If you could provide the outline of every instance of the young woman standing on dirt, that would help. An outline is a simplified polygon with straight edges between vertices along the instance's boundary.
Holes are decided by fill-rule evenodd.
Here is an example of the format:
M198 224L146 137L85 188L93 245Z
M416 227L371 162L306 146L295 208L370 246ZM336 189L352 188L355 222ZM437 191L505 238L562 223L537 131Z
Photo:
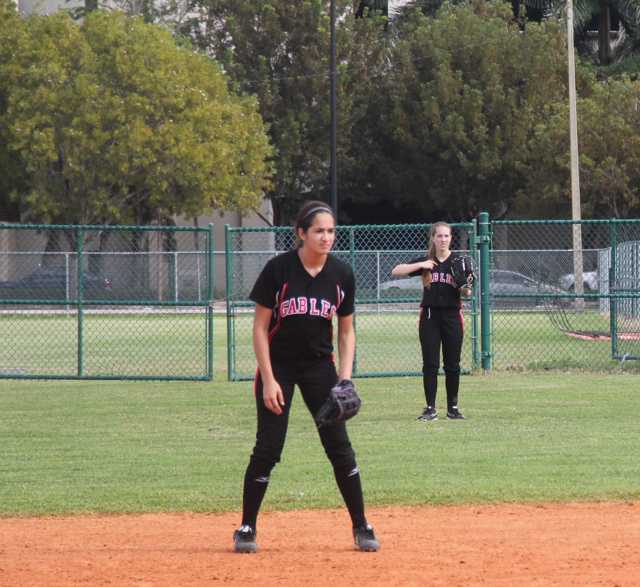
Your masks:
M415 259L406 264L399 264L392 269L392 276L414 276L421 275L423 284L423 295L421 305L419 324L419 337L422 351L423 365L423 382L426 405L418 420L429 421L437 419L436 401L437 389L437 375L440 364L440 346L442 350L447 397L447 417L451 419L465 419L458 407L458 398L460 371L460 363L464 326L462 311L461 294L467 296L471 295L471 286L457 287L451 273L451 262L454 256L450 250L452 235L451 226L444 222L437 222L431 226L427 256Z
M258 366L255 384L257 415L257 431L256 442L244 477L242 526L234 532L234 548L236 552L253 552L257 551L256 522L272 469L279 461L284 444L295 384L299 387L303 400L313 416L328 397L331 387L340 380L351 378L355 347L353 317L355 306L355 280L351 267L329 254L336 238L335 215L329 206L319 201L309 201L301 208L295 223L297 247L270 260L260 274L250 294L250 299L256 303L253 328L253 344ZM380 547L374 531L366 519L359 470L344 422L320 428L318 432L325 451L333 466L334 475L351 517L355 545L359 550L376 551ZM337 314L338 332L339 371L333 361L332 328L333 316Z

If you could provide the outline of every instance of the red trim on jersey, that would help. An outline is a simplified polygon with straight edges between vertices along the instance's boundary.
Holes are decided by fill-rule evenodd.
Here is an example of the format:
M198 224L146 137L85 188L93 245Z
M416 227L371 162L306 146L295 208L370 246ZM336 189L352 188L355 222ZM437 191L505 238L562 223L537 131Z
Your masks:
M276 304L274 310L276 313L276 322L271 330L268 335L268 342L270 343L275 335L279 329L281 325L280 305L286 293L289 284L285 282L282 286L276 297Z
M332 347L333 345L333 335L334 331L333 326L333 320L331 320L329 326L329 334ZM335 364L335 352L332 352L330 357L331 361Z

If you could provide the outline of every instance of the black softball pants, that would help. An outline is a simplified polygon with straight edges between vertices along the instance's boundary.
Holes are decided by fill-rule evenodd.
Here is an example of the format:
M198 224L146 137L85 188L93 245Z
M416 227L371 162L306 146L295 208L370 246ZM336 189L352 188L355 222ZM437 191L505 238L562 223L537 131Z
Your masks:
M272 362L274 375L282 389L285 403L282 414L277 415L265 407L262 394L263 388L261 376L258 371L255 382L255 395L257 415L257 431L256 440L245 475L243 501L243 523L255 527L258 513L273 468L280 460L287 432L295 385L299 387L303 399L310 413L315 414L327 398L331 388L338 380L334 362L327 358L300 362L292 365ZM319 436L327 456L332 464L336 481L348 508L354 527L366 523L360 477L354 451L351 445L345 423L318 428ZM309 422L314 428L316 422Z
M447 409L457 406L460 374L460 362L464 328L462 309L453 307L448 308L426 307L421 309L419 324L419 337L421 346L423 362L423 383L427 406L435 407L437 391L437 375L440 365L440 351L442 346L443 364L447 396Z

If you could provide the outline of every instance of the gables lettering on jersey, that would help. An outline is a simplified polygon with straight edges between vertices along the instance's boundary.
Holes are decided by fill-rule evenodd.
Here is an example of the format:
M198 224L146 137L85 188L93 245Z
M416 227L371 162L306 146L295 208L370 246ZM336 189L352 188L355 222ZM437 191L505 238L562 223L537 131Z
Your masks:
M337 308L334 304L324 299L318 299L314 297L309 298L302 296L285 300L280 305L279 314L282 318L293 315L304 315L317 316L331 320L335 314Z
M332 320L345 297L345 293L338 283L336 286L336 303L331 303L330 301L323 298L300 296L293 296L287 299L282 300L286 295L288 287L286 282L278 293L276 293L276 297L274 311L274 317L279 320L288 316L299 315L306 315L320 317L324 318L328 320Z
M451 286L456 287L455 282L451 273L445 273L437 271L432 271L432 283L443 283Z

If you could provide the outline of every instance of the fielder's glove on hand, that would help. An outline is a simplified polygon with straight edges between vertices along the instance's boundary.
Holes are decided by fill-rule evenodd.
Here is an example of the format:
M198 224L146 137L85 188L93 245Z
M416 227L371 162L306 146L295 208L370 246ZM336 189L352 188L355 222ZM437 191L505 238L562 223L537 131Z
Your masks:
M469 287L472 285L476 278L474 263L472 258L468 256L460 256L454 258L451 263L451 272L458 288L465 287Z
M318 427L328 426L343 422L351 418L357 414L361 405L361 400L357 393L354 385L351 380L343 379L334 386L331 390L328 397L315 416L315 420Z

